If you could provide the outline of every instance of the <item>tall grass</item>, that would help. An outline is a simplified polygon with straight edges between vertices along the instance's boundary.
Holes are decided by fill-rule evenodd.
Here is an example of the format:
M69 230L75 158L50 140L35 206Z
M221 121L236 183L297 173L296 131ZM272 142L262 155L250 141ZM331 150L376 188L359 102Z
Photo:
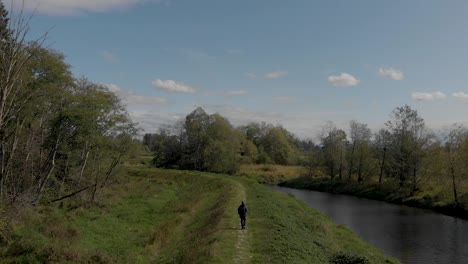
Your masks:
M308 171L307 168L300 166L288 166L269 164L244 164L240 166L240 170L236 175L254 179L262 183L273 184L277 184L284 181L308 175Z
M225 204L233 194L232 181L210 175L201 175L197 173L151 169L137 164L124 171L126 180L101 193L97 203L92 205L80 204L76 201L67 201L59 205L19 210L11 219L9 240L0 245L0 263L34 263L57 262L86 263L146 263L150 262L167 263L202 263L209 262L216 254L212 249L217 242L217 238L222 230L219 226L226 209Z

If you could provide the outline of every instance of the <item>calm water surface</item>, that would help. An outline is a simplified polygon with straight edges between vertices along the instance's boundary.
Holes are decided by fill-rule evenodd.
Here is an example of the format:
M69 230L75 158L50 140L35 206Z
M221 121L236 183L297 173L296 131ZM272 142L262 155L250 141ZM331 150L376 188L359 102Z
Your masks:
M432 212L428 210L414 208L348 196L305 190L301 190L275 186L270 186L271 189L292 194L312 207L326 214L337 224L344 224L371 244L384 250L387 255L398 258L402 263L413 264L468 264L468 221Z

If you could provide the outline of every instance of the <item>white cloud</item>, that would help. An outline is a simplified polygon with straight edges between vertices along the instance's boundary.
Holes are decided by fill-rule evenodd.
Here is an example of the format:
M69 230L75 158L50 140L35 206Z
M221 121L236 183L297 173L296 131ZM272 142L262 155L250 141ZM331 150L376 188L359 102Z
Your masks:
M339 87L343 87L356 86L360 81L353 76L347 73L341 73L341 74L337 76L333 76L333 75L328 77L328 81L333 85Z
M104 84L109 90L110 91L116 93L122 100L125 104L130 105L144 105L165 104L169 101L165 98L154 96L150 96L144 95L146 96L139 95L132 91L127 89L124 89L115 84Z
M379 74L382 76L386 76L394 80L402 80L404 79L404 75L402 71L391 68L380 68L379 70Z
M106 62L113 64L118 64L120 61L118 57L117 57L115 53L108 51L103 51L101 54L101 55Z
M251 73L246 73L245 76L255 79L258 77L254 74L252 73Z
M264 76L264 78L269 79L276 79L287 75L289 73L286 71L276 71L274 72L266 73Z
M158 129L171 127L173 125L184 116L185 118L185 114L179 113L173 113L156 111L150 110L139 109L137 110L130 110L129 114L133 121L138 123L138 126L143 129L143 133L154 133L158 131Z
M248 93L248 91L244 90L231 90L233 91L228 91L224 93L224 95L229 96L243 95Z
M156 88L160 90L177 93L195 93L196 89L191 86L190 85L183 82L171 80L163 80L157 79L152 82L152 85Z
M33 10L37 9L38 12L47 14L60 15L69 15L84 12L103 12L118 9L127 8L139 4L150 2L154 2L159 3L168 1L158 0L24 0L24 6L26 10ZM5 6L10 6L12 1L15 9L21 8L22 2L21 0L5 0Z
M463 99L468 99L468 94L467 94L463 92L458 92L451 94L455 97Z
M412 99L418 101L430 101L438 99L445 99L446 97L447 96L443 93L438 91L436 92L431 92L427 93L421 92L413 92L412 95Z

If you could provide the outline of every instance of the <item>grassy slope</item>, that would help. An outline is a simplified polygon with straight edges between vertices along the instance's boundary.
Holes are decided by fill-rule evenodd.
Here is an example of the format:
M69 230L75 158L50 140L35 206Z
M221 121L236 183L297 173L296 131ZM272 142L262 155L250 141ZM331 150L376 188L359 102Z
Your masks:
M120 183L100 192L97 203L90 206L79 205L75 199L60 204L32 209L23 208L10 217L9 233L0 240L0 263L42 263L46 262L67 263L260 263L325 263L339 252L351 252L368 259L373 263L385 263L386 259L380 251L370 246L344 227L337 226L324 216L292 197L271 191L246 178L221 176L204 173L150 169L143 166L130 166L121 173ZM249 206L248 230L240 231L236 209L240 200L246 200Z
M340 254L361 256L365 258L371 263L399 263L394 259L386 258L382 251L372 247L349 230L343 226L334 224L330 219L292 196L270 190L260 185L250 182L248 186L249 204L250 211L248 219L248 229L252 234L253 263L327 263L335 256Z

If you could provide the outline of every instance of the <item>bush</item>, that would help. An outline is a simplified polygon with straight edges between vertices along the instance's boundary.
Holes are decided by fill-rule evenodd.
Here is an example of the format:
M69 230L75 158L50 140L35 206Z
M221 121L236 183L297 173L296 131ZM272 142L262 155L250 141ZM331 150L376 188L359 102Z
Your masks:
M330 263L335 264L369 264L370 262L364 257L355 255L351 253L345 253L341 252L336 254L331 258Z

